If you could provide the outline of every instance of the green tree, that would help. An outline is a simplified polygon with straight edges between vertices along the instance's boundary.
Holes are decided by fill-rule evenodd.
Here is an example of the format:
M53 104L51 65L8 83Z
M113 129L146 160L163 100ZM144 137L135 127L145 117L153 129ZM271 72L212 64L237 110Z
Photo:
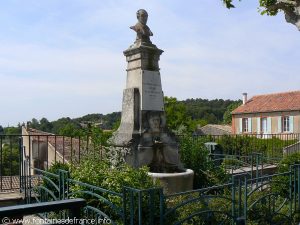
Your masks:
M35 129L39 129L40 123L39 125L39 121L35 118L32 118L32 120L28 122L27 123L29 127Z
M79 127L78 127L72 123L67 123L69 124L66 124L60 128L58 134L61 135L67 136L70 137L75 137L84 136L86 132L84 132L84 130Z
M174 97L166 97L164 98L165 104L165 110L167 121L167 127L175 132L179 130L185 131L187 130L191 131L192 127L192 122L191 117L187 115L187 111L185 105L181 102L180 102Z
M91 130L91 139L93 143L93 145L98 147L107 146L107 140L111 137L112 133L113 132L104 132L101 128L97 127L92 127Z
M224 113L229 105L237 101L219 99L215 99L211 100L198 98L196 99L189 99L182 101L179 102L183 103L186 107L187 115L191 117L193 121L198 119L200 125L204 126L205 125L209 123L218 124L222 123Z
M206 139L201 139L195 140L190 136L182 136L179 141L180 145L180 151L181 161L184 165L185 168L193 169L194 173L194 188L196 189L205 187L209 186L218 185L222 183L228 179L228 177L225 172L224 168L217 166L215 166L214 162L210 159L208 150L205 146Z
M42 118L39 123L40 123L39 128L41 130L47 132L52 132L53 125L45 118Z
M272 16L273 16L277 15L280 11L284 12L286 21L294 25L300 30L300 0L259 0L260 7L259 10L262 15L266 14ZM233 4L233 0L223 0L224 3L227 8L232 8L236 7Z
M7 135L12 135L21 134L21 127L7 127L5 128L4 129L4 134Z
M121 118L118 119L113 123L112 130L114 130L114 131L118 129L120 125L121 121Z
M17 138L19 137L11 137L8 139L3 139L2 142L3 142L1 148L2 146L2 152L1 156L2 156L1 162L4 164L0 166L3 170L2 169L1 174L4 176L11 176L18 175L19 173L19 155L18 140Z
M223 116L223 123L226 124L231 124L232 122L232 117L231 112L242 104L242 102L240 101L236 102L234 102L228 106Z
M79 136L78 130L82 129L81 128L80 124L77 122L68 117L64 117L52 122L52 127L53 125L52 132L52 133L69 136L75 137L73 136Z
M0 135L4 134L4 130L2 126L0 124Z

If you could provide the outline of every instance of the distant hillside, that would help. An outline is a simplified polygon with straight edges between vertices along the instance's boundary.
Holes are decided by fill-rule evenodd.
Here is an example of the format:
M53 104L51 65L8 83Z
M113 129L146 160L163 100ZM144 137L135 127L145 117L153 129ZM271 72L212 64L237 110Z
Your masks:
M32 128L40 130L51 133L64 135L67 134L71 134L74 136L79 136L79 132L80 132L89 125L97 126L104 130L108 130L112 129L119 120L121 116L121 112L114 112L106 115L100 114L90 114L80 117L72 119L68 117L64 117L57 120L51 122L44 118L38 121L38 120L34 118L30 121L27 122L27 125Z
M90 114L77 118L73 119L74 122L79 123L87 123L85 122L99 123L102 129L112 129L114 125L121 117L121 112L114 112L105 115L101 114Z
M206 123L218 124L222 123L224 114L227 109L227 107L233 103L236 103L241 101L239 99L238 101L230 100L217 99L211 100L198 98L196 99L189 99L182 101L181 102L185 104L187 110L187 114L194 120L202 120L208 122Z
M89 124L95 125L105 130L110 130L117 127L121 117L121 112L115 112L104 115L99 113L93 114L84 115L84 116L72 119L68 117L58 119L58 120L50 122L45 118L38 120L34 118L27 123L29 127L57 134L71 133L76 130L84 128ZM224 114L230 105L235 103L239 103L241 101L226 100L220 99L210 100L198 98L196 99L189 99L182 101L178 101L178 104L183 103L185 106L187 115L203 125L208 123L219 124L223 123L223 118Z

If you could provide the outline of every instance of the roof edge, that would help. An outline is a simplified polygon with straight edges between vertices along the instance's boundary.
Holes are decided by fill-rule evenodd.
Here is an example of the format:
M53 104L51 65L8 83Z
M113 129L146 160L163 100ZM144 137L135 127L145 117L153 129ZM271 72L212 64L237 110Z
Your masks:
M265 113L278 112L293 112L300 111L300 108L296 110L287 110L273 111L261 111L247 112L233 112L231 113L232 115L245 114L261 113Z

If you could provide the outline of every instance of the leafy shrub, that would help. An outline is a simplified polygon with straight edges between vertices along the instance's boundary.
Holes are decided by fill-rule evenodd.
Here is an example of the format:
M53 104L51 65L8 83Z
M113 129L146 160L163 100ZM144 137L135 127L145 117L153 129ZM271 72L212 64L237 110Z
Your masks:
M100 187L105 189L120 193L122 192L124 186L131 187L139 189L144 189L151 188L155 186L151 177L148 176L148 168L144 167L136 169L126 164L124 164L118 167L112 168L109 162L104 160L100 161L90 158L88 158L81 161L81 163L77 166L72 168L71 177L75 180L82 182Z
M20 161L19 156L20 158L19 148L17 144L16 143L10 144L9 142L7 143L2 144L1 149L1 155L2 159L0 159L3 164L1 166L1 175L4 176L12 176L19 175L19 167Z
M215 141L222 146L223 152L225 154L248 155L254 152L261 153L265 156L274 157L282 157L282 148L289 145L294 144L298 140L282 140L274 136L274 137L266 139L260 138L255 137L257 136L231 135L222 135L224 136L219 136L215 139L214 137L210 137L211 141Z
M211 159L210 161L209 153L207 149L204 144L204 140L199 140L195 141L192 137L186 136L182 136L180 139L180 153L181 161L184 165L185 168L193 169L194 173L194 187L195 189L214 185L222 183L228 178L225 173L222 167L216 167Z
M221 188L213 188L210 190L202 192L201 191L170 197L167 200L167 204L169 209L175 210L167 216L168 222L167 224L175 224L175 221L181 221L183 225L194 224L200 225L213 224L222 224L227 225L232 224L231 213L231 196L232 198L231 191L223 187Z
M288 155L284 156L284 157L280 162L278 166L279 173L280 172L285 172L289 171L291 166L295 164L300 164L300 153L295 153Z
M56 162L51 164L50 168L47 171L54 174L58 174L58 172L59 170L70 171L70 165L66 163L63 163L58 161Z
M110 216L114 220L120 222L120 217L114 207L107 204L106 200L112 203L116 207L123 210L123 198L115 193L120 194L124 194L124 187L129 187L142 190L157 187L159 187L157 183L154 183L152 179L148 174L148 168L144 167L136 169L126 164L122 164L121 166L113 168L109 162L90 158L86 158L77 166L72 168L71 175L72 179L101 188L104 191L86 187L88 186L75 182L70 184L71 192L76 193L76 197L81 197L87 200L87 204L100 210ZM147 220L148 210L147 206L149 201L149 196L143 195L142 202L143 215ZM138 212L137 203L138 202L137 195L132 194L135 205L133 210L136 216L138 215L137 210ZM156 211L158 211L159 203L159 195L156 196L158 197L154 199L154 206ZM94 194L83 192L88 190Z
M290 155L287 155L280 161L278 165L278 169L279 173L283 173L288 172L292 169L291 166L295 164L300 164L300 153L294 153ZM289 176L285 175L281 175L273 178L273 182L276 182L276 186L274 187L279 194L284 197L288 197L290 188L289 185L289 180L290 180ZM292 184L292 186L291 189L293 186Z
M51 192L58 198L60 193L59 192L55 187L55 186L59 187L59 178L56 178L58 177L51 175L53 174L57 175L59 174L59 170L63 170L68 172L70 169L70 168L69 164L58 162L54 162L56 163L51 164L50 168L43 174L43 186L49 190ZM46 199L44 200L50 200L49 197L52 198L48 195ZM66 182L65 180L65 186L66 184L67 180ZM48 174L49 173L51 174ZM52 181L49 181L50 180Z

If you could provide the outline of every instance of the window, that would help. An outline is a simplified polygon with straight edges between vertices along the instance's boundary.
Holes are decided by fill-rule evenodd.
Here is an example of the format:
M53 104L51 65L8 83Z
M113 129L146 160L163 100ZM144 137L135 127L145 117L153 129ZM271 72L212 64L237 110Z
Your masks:
M249 131L249 127L248 118L243 118L242 121L242 131L244 132L248 132Z
M252 118L239 118L239 133L251 133L252 131Z
M261 119L261 132L265 134L266 133L268 133L268 130L267 123L268 125L267 118L265 117Z
M289 116L285 116L281 119L283 120L282 127L283 125L282 129L283 127L283 132L290 132L290 117Z

